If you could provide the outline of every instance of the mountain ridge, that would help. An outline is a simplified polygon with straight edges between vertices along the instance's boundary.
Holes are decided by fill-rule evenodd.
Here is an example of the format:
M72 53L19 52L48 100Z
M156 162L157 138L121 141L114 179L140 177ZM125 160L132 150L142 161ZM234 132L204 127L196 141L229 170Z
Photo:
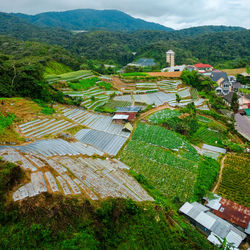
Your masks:
M157 23L149 22L139 18L135 18L121 11L115 10L106 10L84 9L77 9L75 10L64 11L58 12L46 12L34 15L30 15L19 13L10 13L11 15L19 17L33 24L44 27L59 27L68 30L87 30L104 29L112 31L123 31L146 30L157 30L172 31L173 29L162 25Z

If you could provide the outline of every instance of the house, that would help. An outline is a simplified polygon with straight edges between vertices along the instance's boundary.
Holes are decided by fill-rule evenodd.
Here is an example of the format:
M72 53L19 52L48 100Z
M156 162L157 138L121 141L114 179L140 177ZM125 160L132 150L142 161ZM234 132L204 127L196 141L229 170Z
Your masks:
M222 219L216 215L211 212L209 208L199 203L195 202L191 203L187 202L179 209L179 212L185 216L191 223L208 236L207 238L212 244L220 246L224 239L226 239L229 248L232 249L238 248L242 242L246 238L246 234L238 229L228 222ZM228 244L233 244L233 248Z
M245 95L239 98L239 104L240 106L244 105L248 105L249 102L250 104L250 94L246 94L248 95Z
M223 219L228 221L233 224L241 228L245 233L249 234L250 230L250 209L231 201L223 198L215 194L215 199L209 199L207 203L205 205L211 209L214 214Z
M117 116L120 115L128 116L127 120L130 121L132 121L136 119L137 112L138 113L141 109L142 108L137 106L135 107L130 106L128 107L121 107L117 108L117 111L115 113Z
M231 82L231 91L238 92L239 89L244 87L243 86L240 82L238 82L234 81L236 82Z
M220 86L221 83L226 82L228 81L229 83L229 79L227 73L220 71L213 71L211 74L210 79L211 77L211 80L215 82Z
M223 96L223 98L225 102L227 105L231 105L232 100L234 93L235 92L229 92L228 94ZM237 96L239 97L238 94Z
M200 64L196 64L194 65L198 72L200 73L204 73L208 71L212 71L213 69L214 68L210 65L208 64L198 63Z

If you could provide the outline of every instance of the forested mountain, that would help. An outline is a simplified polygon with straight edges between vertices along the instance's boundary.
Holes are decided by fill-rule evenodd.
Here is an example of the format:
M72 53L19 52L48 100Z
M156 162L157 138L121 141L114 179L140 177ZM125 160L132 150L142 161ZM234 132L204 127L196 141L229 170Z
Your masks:
M46 43L59 45L72 53L72 57L83 57L83 60L88 59L98 61L101 63L109 63L121 65L125 65L130 62L141 57L145 57L154 58L158 63L159 67L165 67L165 52L169 49L175 50L176 54L176 63L181 64L185 63L190 64L201 61L205 63L209 63L215 66L220 65L229 64L233 67L244 65L245 62L249 61L250 53L249 45L250 43L250 31L239 27L211 26L207 26L197 27L176 31L139 30L131 32L105 31L98 31L86 32L75 34L71 32L56 28L40 27L29 23L23 19L9 14L0 13L0 34L11 36L27 41L37 41ZM13 53L14 50L11 43L4 47L0 47L0 53ZM62 58L63 54L68 55L65 50L58 58ZM132 52L137 52L135 57ZM70 62L73 60L63 60ZM31 55L31 52L26 52Z
M161 30L168 31L172 30L172 29L159 24L145 21L141 19L135 18L123 12L116 10L105 10L83 9L79 9L77 10L73 10L61 12L48 12L35 15L13 14L24 19L35 25L46 27L59 27L68 30L90 30L103 29L113 31L123 31L146 30Z
M71 54L68 50L62 48L62 47L55 45L50 45L43 43L36 42L26 41L21 40L10 37L0 35L0 54L8 55L13 60L25 62L29 64L39 63L45 67L48 62L53 61L64 64L73 69L78 69L80 65L80 60L76 56Z
M9 14L3 13L0 12L0 35L6 35L16 37L16 38L26 40L43 42L53 44L65 44L69 43L70 38L72 35L72 33L61 29L45 28L40 27L33 25L21 18L13 16Z

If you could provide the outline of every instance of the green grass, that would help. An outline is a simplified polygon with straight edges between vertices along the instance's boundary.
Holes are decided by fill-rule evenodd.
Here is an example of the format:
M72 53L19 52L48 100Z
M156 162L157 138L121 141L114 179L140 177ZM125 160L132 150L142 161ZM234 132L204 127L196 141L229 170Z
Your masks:
M55 110L53 108L49 107L48 106L45 102L39 99L35 99L34 102L36 102L39 106L43 107L42 108L41 112L46 115L51 115L55 113Z
M6 117L2 114L0 112L0 134L12 124L15 118L15 115L14 114L10 114Z

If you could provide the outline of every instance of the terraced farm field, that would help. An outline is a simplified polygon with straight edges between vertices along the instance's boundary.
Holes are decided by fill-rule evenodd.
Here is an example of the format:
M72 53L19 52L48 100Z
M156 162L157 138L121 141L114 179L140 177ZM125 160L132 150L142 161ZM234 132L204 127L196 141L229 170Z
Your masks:
M80 156L74 157L63 156L50 158L38 155L25 154L11 148L7 148L0 150L0 155L4 160L15 163L19 163L26 172L27 176L30 176L30 182L19 186L13 193L12 197L14 201L18 201L28 197L32 197L44 192L55 193L60 193L66 195L80 195L90 199L95 200L111 197L130 198L137 201L153 200L143 189L134 178L129 175L126 171L130 168L117 160L105 160L88 158L84 158Z
M59 75L48 75L46 78L47 81L51 83L53 82L62 81L69 81L81 79L88 77L93 76L93 73L91 71L85 70L78 70L80 71L75 71L66 73Z
M157 124L161 124L168 119L178 117L181 113L175 110L165 109L160 111L159 111L150 116L148 120L152 123Z
M224 166L222 174L222 178L217 190L218 194L225 198L245 206L248 207L250 206L250 199L249 201L250 193L249 171L250 157L248 154L242 154L238 155L232 154L227 154L227 157L224 162Z
M222 132L217 131L213 129L212 129L202 126L192 135L192 138L196 140L201 141L207 144L220 147L220 146L222 147L224 146L222 142L222 141L226 139L226 135Z
M120 156L120 160L129 165L137 172L142 174L157 188L158 188L170 198L173 199L177 197L184 201L192 198L194 194L194 187L198 171L198 166L200 157L197 152L184 138L173 132L157 126L152 126L144 124L139 124L130 142Z

